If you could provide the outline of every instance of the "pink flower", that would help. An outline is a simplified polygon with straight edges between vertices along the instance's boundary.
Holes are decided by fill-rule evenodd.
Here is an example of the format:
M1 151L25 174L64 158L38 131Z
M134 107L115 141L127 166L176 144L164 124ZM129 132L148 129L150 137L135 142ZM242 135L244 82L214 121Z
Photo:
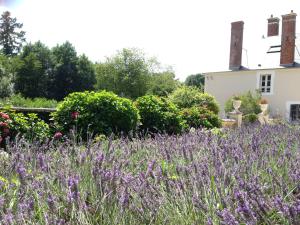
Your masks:
M8 127L8 124L5 122L0 122L0 127Z
M54 139L59 139L64 135L60 132L56 132L54 135Z
M0 114L3 119L10 119L9 115L5 114L6 113L2 113Z
M71 118L75 120L78 118L79 114L79 112L75 111L71 113Z

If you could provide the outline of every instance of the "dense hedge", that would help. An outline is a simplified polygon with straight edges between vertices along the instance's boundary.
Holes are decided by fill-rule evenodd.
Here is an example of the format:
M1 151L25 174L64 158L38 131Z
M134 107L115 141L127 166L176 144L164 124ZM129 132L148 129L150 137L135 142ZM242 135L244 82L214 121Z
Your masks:
M204 107L216 114L220 113L219 112L219 106L214 97L211 95L207 93L203 93L198 89L194 87L190 87L184 86L183 87L176 89L169 97L174 104L175 104L181 109L193 107L193 106Z
M149 131L154 133L159 132L165 132L169 134L178 133L182 131L184 127L184 121L181 116L176 106L171 102L168 99L152 95L145 95L147 96L140 97L136 100L135 104L139 111L141 118L141 126L140 126L143 131Z
M208 128L221 127L221 121L219 117L211 111L203 107L199 107L193 106L194 107L183 109L181 112L182 117L186 122L186 123L189 127L198 128L204 128L202 127Z
M75 128L84 136L89 132L93 133L94 135L99 134L103 134L108 135L112 133L118 133L122 132L126 134L131 131L136 129L139 119L138 111L131 100L119 97L112 92L102 91L100 92L76 92L69 95L57 106L57 111L52 114L58 129L64 133L68 133L70 129Z

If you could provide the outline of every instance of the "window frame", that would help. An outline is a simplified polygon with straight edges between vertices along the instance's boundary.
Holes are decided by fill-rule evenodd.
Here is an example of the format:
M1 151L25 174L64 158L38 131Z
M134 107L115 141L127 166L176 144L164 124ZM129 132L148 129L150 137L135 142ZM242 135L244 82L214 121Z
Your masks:
M265 70L267 71L258 71L257 74L257 88L261 93L263 95L273 95L274 93L275 74L275 72L273 71L269 71ZM268 75L270 75L271 76L270 85L271 86L265 85L264 88L270 88L270 92L264 92L260 91L262 90L262 84L261 86L262 80L261 82L262 76L266 76L266 80ZM265 82L267 83L267 79Z
M292 121L291 114L291 106L294 105L300 105L300 101L287 101L286 104L286 118L288 121Z

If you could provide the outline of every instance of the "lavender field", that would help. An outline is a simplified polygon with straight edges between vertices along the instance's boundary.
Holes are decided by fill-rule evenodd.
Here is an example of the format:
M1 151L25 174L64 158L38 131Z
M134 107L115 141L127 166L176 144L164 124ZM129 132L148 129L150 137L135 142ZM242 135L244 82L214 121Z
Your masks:
M8 148L9 155L1 153L0 178L0 224L229 224L300 224L300 126L275 125L262 127L255 126L221 132L197 131L179 136L157 135L151 138L129 140L125 138L100 141L92 141L82 144L71 141L60 142L55 140L49 144L40 146L21 140Z

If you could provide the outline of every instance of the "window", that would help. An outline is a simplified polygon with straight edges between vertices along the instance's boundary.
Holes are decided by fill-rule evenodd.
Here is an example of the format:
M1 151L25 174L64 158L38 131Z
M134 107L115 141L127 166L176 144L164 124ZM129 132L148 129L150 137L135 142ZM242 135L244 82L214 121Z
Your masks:
M264 74L260 75L260 89L261 93L271 93L271 89L272 75L270 74Z
M275 71L258 71L257 74L257 88L262 94L263 95L273 95L274 87L273 89L274 85Z
M291 121L299 121L300 119L300 104L291 104L290 107L290 117Z

